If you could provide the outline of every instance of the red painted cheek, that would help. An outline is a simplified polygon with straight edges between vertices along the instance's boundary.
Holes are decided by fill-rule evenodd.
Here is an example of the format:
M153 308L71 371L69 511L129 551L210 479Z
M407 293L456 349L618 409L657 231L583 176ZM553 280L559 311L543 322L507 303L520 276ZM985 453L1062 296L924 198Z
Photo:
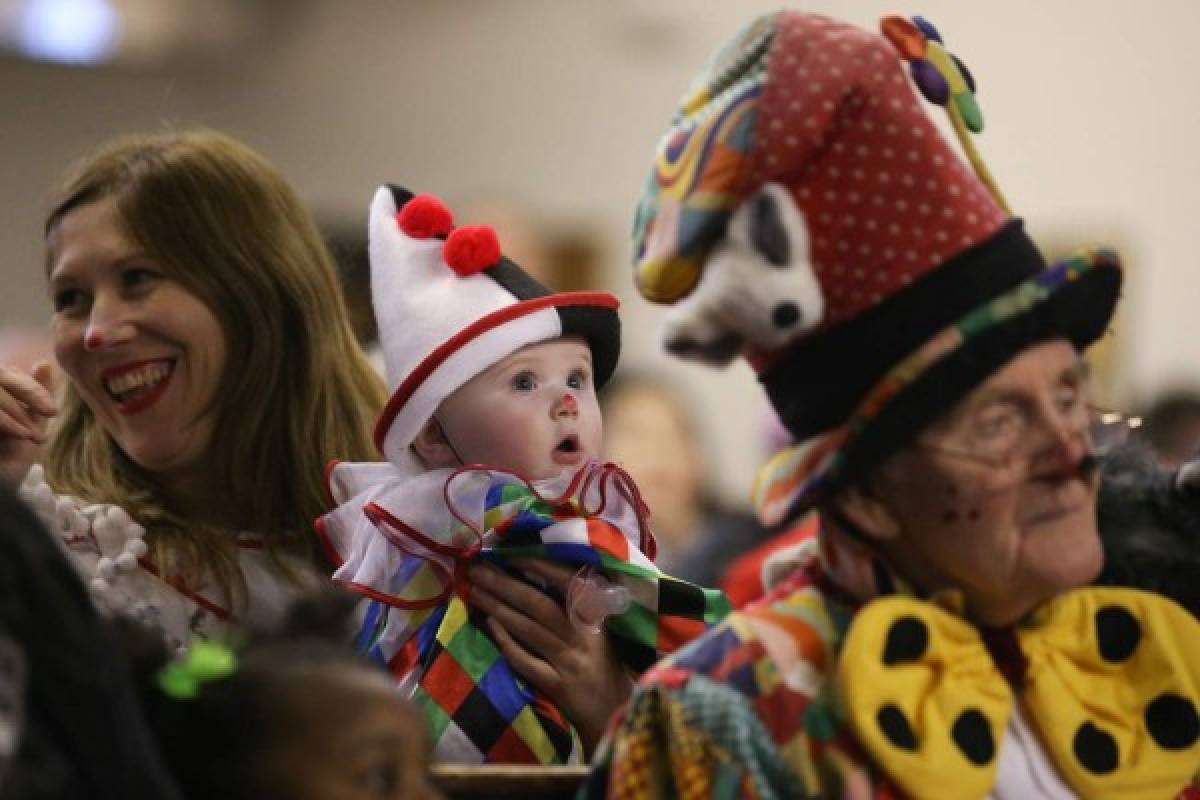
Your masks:
M972 506L968 506L964 507L955 505L943 509L941 516L942 523L946 525L955 525L964 520L971 523L978 522L982 516L981 511L978 507Z
M940 516L941 522L945 525L955 525L962 521L973 522L978 522L981 517L981 509L977 506L970 502L963 502L961 498L961 492L957 484L948 484L946 488L947 505L943 509Z

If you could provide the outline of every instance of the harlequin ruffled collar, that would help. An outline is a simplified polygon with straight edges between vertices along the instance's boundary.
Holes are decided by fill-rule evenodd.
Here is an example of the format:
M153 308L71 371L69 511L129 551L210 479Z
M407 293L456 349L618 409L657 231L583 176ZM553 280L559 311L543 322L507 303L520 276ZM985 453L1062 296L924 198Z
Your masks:
M466 595L465 566L476 554L503 544L508 553L519 554L505 536L523 516L540 515L544 519L533 527L543 530L555 525L535 546L547 550L591 547L648 576L659 574L652 562L656 547L648 521L648 513L635 485L625 472L613 464L591 461L575 472L567 471L550 480L532 481L506 470L480 465L435 470L413 475L386 464L333 464L328 481L334 498L341 504L316 521L317 532L337 570L334 580L397 609L422 610L441 605L455 589ZM611 527L587 526L587 517L603 520ZM553 525L569 519L579 524ZM619 536L600 533L618 530Z

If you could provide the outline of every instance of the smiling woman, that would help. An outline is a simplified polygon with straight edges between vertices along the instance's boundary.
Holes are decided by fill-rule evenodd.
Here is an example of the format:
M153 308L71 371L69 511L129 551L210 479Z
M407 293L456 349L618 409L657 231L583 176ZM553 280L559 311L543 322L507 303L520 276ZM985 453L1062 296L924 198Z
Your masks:
M333 265L308 211L273 168L252 150L218 133L199 131L126 138L110 143L78 167L50 212L45 229L56 358L68 378L59 408L46 390L44 368L30 376L11 368L0 369L0 469L13 482L25 478L25 493L63 536L101 600L111 607L152 621L176 645L198 632L210 634L233 622L269 622L298 586L312 583L318 562L307 534L311 520L323 510L322 467L334 454L373 458L368 430L383 401L383 387L353 338ZM44 471L28 467L53 415Z
M208 454L217 418L206 411L215 405L225 364L226 338L215 315L196 295L171 278L124 233L115 198L109 197L77 208L64 215L50 234L50 285L54 308L55 356L77 392L117 445L134 463L157 474L165 490L181 501L203 491L209 470Z

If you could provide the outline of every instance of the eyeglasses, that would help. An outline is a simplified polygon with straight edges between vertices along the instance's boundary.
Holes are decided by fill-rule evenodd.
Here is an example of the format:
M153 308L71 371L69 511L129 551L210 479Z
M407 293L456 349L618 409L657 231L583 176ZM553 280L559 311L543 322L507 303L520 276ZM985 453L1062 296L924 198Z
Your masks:
M962 443L946 444L919 440L915 445L918 449L968 460L999 470L1008 470L1020 467L1027 469L1057 441L1061 441L1060 434L1047 429L1044 420L1037 422L1031 413L1007 407L1003 412L977 426L963 438ZM1127 441L1132 433L1142 425L1142 418L1082 403L1072 403L1060 411L1062 432L1073 438L1083 439L1086 454L1096 458L1102 458Z

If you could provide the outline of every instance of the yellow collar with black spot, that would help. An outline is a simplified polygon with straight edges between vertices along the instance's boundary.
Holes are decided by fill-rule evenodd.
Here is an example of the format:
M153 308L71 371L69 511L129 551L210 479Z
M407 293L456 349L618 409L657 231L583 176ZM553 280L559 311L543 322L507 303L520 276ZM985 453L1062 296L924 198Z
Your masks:
M1082 796L1120 800L1172 797L1200 777L1200 622L1175 603L1144 591L1090 587L1058 596L1009 632L985 633L938 603L893 594L865 604L854 617L839 656L837 683L842 714L874 760L900 788L913 797L985 797L994 786L1000 743L1015 701L1020 701L1042 744L1067 784Z

